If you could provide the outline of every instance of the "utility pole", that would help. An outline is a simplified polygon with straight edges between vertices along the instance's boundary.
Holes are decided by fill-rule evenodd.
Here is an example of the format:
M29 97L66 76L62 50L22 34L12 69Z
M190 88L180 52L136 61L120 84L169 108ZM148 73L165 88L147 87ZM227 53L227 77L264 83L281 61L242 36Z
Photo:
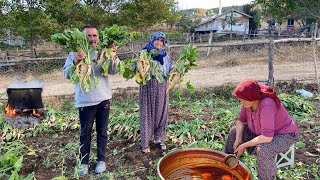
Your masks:
M219 0L219 15L222 14L222 7L221 0Z

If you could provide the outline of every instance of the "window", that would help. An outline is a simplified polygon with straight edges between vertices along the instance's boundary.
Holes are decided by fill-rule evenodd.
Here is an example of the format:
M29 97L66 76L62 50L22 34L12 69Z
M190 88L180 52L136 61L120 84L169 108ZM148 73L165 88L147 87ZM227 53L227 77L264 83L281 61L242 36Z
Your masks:
M287 22L287 26L294 26L294 19L288 19Z

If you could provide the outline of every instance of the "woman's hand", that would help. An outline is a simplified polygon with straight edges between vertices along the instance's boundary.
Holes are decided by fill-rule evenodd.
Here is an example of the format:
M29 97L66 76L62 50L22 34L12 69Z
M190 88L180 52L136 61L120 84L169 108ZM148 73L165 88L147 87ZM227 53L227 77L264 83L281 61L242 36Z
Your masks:
M245 143L240 145L235 149L234 153L237 153L237 156L238 158L243 154L247 147L246 147Z
M241 141L236 139L236 140L233 145L233 150L236 150L241 143Z

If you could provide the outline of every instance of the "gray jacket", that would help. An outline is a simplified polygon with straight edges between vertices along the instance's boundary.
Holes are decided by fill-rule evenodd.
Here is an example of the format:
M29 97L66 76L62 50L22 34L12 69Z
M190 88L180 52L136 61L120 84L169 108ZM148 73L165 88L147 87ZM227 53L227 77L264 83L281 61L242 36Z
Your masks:
M76 107L84 107L96 105L100 103L105 100L108 100L112 98L112 95L108 77L101 76L100 66L96 65L97 64L92 63L95 75L98 79L98 85L96 89L94 86L94 82L93 75L91 75L91 84L90 88L88 92L85 92L84 87L83 89L83 93L80 89L80 88L79 84L75 84L75 97ZM70 79L69 70L74 64L73 65L73 61L75 58L75 52L70 52L66 60L65 64L63 68L63 72L64 76L66 79ZM118 70L117 65L113 67L112 68L110 64L108 73L111 74L116 74ZM95 51L91 53L90 59L92 60L97 59L97 52ZM119 64L119 60L117 59L115 64Z

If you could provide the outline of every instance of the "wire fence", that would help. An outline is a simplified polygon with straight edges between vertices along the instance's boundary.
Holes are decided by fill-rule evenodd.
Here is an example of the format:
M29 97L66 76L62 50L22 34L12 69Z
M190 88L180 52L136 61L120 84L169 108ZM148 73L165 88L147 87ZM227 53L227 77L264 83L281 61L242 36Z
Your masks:
M297 39L275 40L271 39L238 40L220 42L202 43L193 43L200 49L200 55L197 67L189 72L184 83L189 80L198 88L210 87L227 83L237 83L245 79L254 79L262 82L266 82L270 81L270 73L272 73L272 81L288 81L295 80L300 82L307 81L319 85L319 70L316 68L320 67L320 39ZM36 78L44 81L43 96L72 95L73 91L74 85L69 83L62 75L62 70L67 54L58 47L52 47L49 49L37 50L38 54L41 52L45 57L32 58L21 55L24 51L12 50L8 50L11 58L0 57L0 97L6 97L6 89L14 78L18 77L26 81ZM122 61L135 56L131 51L139 51L145 44L145 42L134 42L119 49L119 56ZM127 81L118 75L110 76L111 86L113 89L139 86L132 80ZM168 51L174 62L178 59L181 52L181 47L186 46L182 44L171 45L169 41Z

